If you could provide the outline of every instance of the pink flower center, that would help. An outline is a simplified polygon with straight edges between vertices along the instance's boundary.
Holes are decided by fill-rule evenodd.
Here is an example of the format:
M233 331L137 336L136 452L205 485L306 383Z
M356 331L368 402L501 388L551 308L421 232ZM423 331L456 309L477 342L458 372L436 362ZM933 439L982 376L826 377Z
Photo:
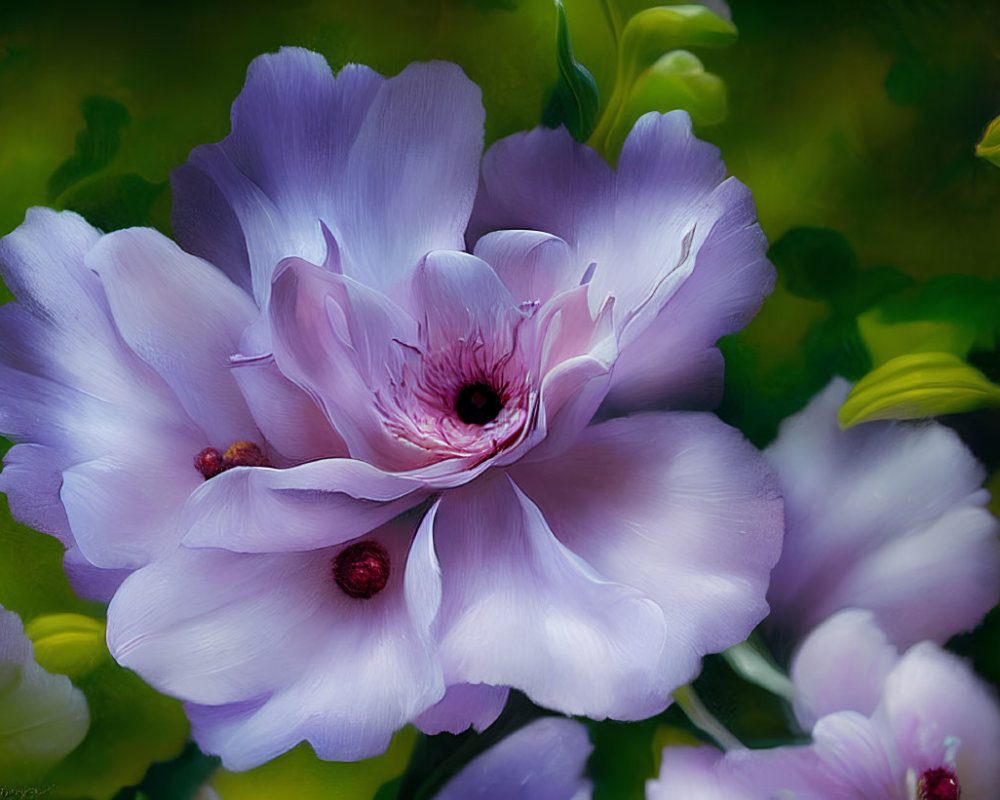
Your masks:
M961 796L961 788L955 772L943 767L925 770L917 783L917 800L958 800Z
M499 414L503 407L503 401L501 395L492 387L484 383L479 382L463 386L458 392L455 403L455 411L462 422L481 426L493 421Z
M348 546L335 557L332 567L333 576L337 585L349 596L364 599L370 598L384 589L388 581L390 569L389 554L377 541L366 540Z
M248 441L236 441L221 455L217 449L210 447L204 449L195 456L194 466L207 480L229 469L240 466L272 466L258 445Z

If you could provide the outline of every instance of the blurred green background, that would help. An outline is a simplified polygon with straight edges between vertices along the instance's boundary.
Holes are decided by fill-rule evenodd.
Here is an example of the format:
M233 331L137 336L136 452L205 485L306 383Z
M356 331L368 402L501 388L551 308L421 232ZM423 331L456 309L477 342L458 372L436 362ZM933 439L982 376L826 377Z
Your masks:
M736 0L729 5L739 36L733 41L696 31L664 34L662 51L691 51L659 66L664 73L631 99L644 108L689 107L699 135L719 145L729 170L752 188L780 277L776 291L746 331L725 341L727 390L721 413L759 445L767 444L781 418L797 409L836 372L855 380L897 355L924 351L953 353L998 382L997 332L1000 328L1000 168L975 156L975 145L1000 109L1000 3L954 0L795 2L788 0ZM197 145L226 135L229 110L252 57L286 44L322 51L334 67L357 60L391 75L411 61L438 58L457 61L483 89L488 141L539 124L559 77L556 8L549 0L288 0L281 2L0 2L0 234L14 229L32 204L72 208L103 229L150 224L170 233L169 173ZM52 797L113 797L121 785L138 783L150 762L178 756L173 773L189 775L190 788L215 765L182 748L186 731L177 704L157 698L124 671L104 661L79 682L97 713L90 737L64 767ZM4 510L0 523L0 603L30 619L66 610L102 619L102 608L75 600L60 571L59 543L14 524ZM635 13L655 3L633 0L564 0L574 58L594 75L603 115L613 94L624 26ZM632 726L594 725L596 798L641 796L642 780L652 772L663 721ZM414 744L407 732L375 767L324 765L315 796L359 796L400 773ZM996 411L957 404L947 418L994 473L1000 465L1000 422ZM1000 629L995 621L953 642L992 681L1000 679ZM188 788L170 794L159 772L143 784L142 796L180 798ZM247 786L216 784L225 798L249 797ZM284 769L301 775L300 754L291 755ZM92 775L94 758L107 758L101 781ZM160 732L147 742L136 736L139 729ZM137 798L139 788L117 795Z

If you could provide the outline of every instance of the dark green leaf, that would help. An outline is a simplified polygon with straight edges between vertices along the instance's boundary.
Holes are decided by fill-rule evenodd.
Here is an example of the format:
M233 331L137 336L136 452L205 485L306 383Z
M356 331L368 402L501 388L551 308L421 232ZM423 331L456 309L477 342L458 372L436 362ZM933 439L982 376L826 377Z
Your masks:
M843 234L826 228L808 227L797 227L790 230L771 246L768 254L789 292L803 298L814 300L830 300L839 294L852 291L858 278L858 264L855 252Z
M113 800L138 800L141 795L151 800L192 800L198 790L220 765L220 758L204 755L193 742L189 742L181 754L174 759L153 764L139 785L122 789Z
M577 141L586 141L592 133L596 120L599 103L599 97L596 83L588 70L576 61L573 54L567 17L562 3L557 0L556 5L558 15L557 56L559 78L551 93L542 115L542 124L552 129L564 124Z
M166 183L154 184L135 174L102 174L90 177L75 184L58 198L57 207L76 211L101 230L110 231L133 226L149 226L153 224L153 206L166 188Z
M94 173L108 165L118 151L121 143L120 129L131 121L130 113L121 103L106 97L93 96L83 99L81 109L87 127L77 135L74 155L58 167L49 179L48 188L48 201L53 202L68 188L85 177Z

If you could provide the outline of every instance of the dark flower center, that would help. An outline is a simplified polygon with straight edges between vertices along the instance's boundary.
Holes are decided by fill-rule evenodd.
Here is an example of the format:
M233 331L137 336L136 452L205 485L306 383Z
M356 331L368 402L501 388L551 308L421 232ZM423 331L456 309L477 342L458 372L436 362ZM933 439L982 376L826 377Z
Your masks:
M958 800L961 796L961 788L956 774L947 768L939 767L924 771L917 784L917 794L918 800Z
M382 545L372 540L366 540L349 546L340 552L333 561L332 570L335 582L345 593L352 597L365 599L370 598L384 589L388 581L390 569L389 554Z
M221 455L217 449L210 447L206 448L196 455L194 461L194 466L207 480L229 469L240 466L272 466L258 445L248 441L239 441L234 443Z
M455 410L460 420L466 424L484 425L496 419L503 407L503 401L499 393L492 387L483 383L473 383L462 387L458 393L455 402Z

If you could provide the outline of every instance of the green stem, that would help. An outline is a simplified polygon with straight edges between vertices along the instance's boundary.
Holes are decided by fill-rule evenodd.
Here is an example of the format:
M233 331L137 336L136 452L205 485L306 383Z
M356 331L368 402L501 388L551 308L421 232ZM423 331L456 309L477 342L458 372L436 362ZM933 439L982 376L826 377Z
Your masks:
M690 684L678 688L674 693L674 699L693 724L713 738L724 750L730 750L745 749L744 745L720 722L711 713L698 697Z

